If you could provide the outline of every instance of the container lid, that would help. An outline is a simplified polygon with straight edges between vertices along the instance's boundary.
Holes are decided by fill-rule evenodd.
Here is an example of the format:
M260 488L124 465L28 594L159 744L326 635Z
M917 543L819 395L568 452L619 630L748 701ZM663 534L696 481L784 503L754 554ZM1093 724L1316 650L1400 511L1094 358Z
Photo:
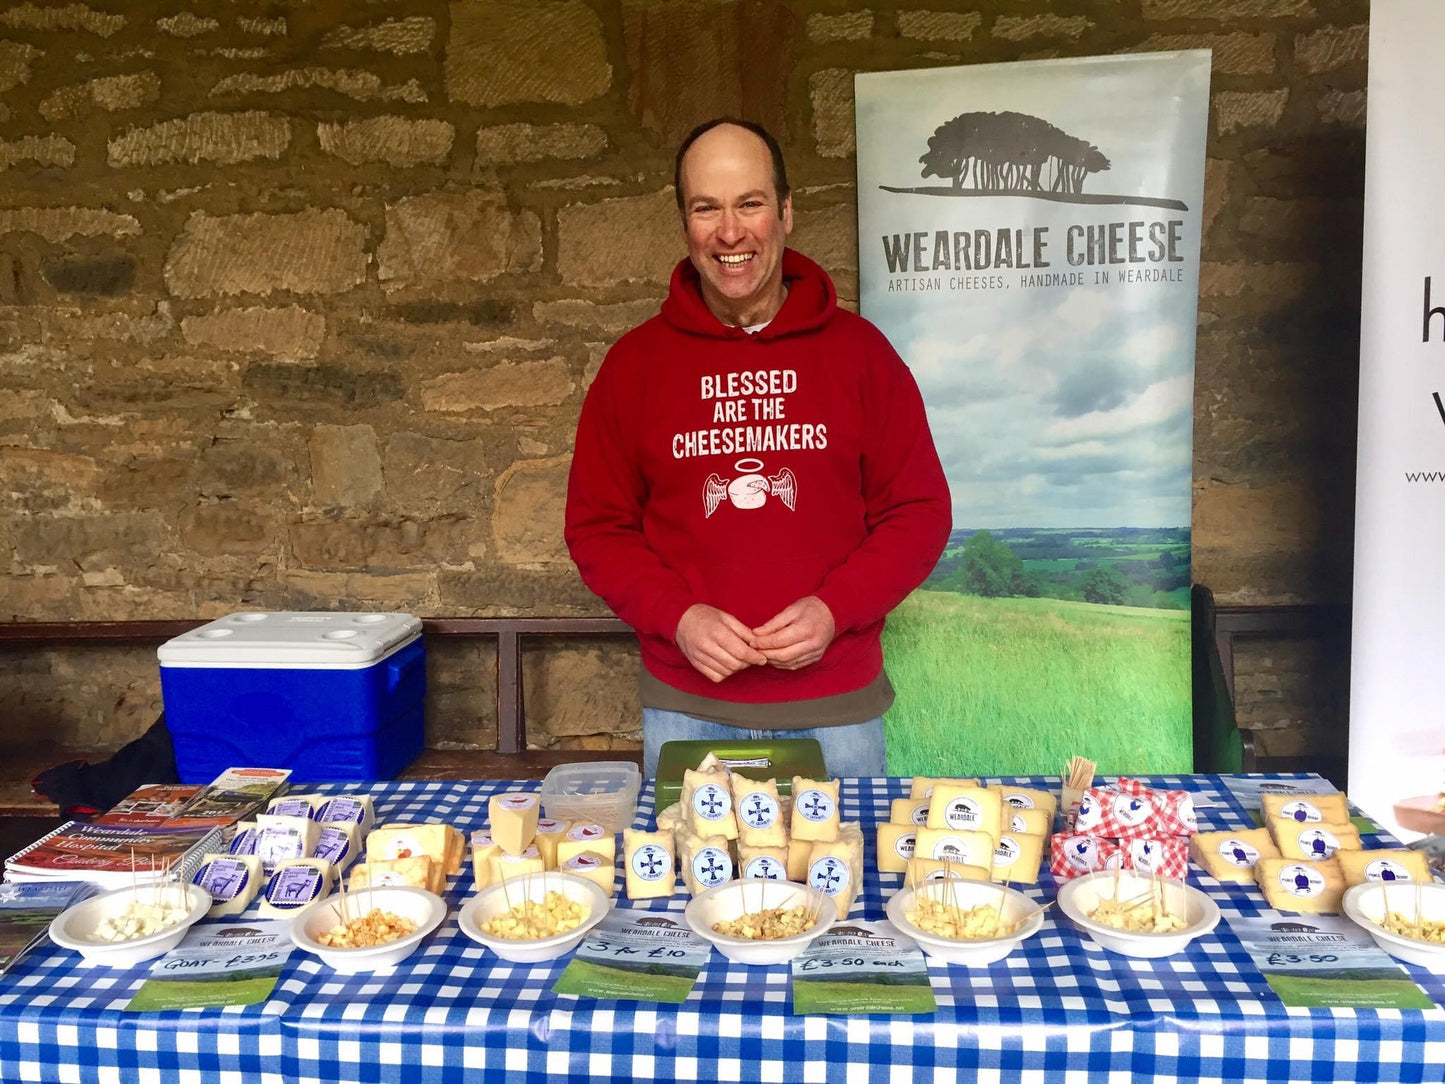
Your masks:
M708 753L712 753L732 771L747 778L759 781L775 778L780 795L790 795L793 776L811 779L828 779L820 745L816 739L744 739L731 741L694 740L664 742L660 749L655 790L657 809L678 800L682 787L683 774L686 769L695 769Z
M296 668L350 669L370 666L421 634L421 619L405 614L313 612L251 612L231 614L169 640L158 649L160 665L169 667Z

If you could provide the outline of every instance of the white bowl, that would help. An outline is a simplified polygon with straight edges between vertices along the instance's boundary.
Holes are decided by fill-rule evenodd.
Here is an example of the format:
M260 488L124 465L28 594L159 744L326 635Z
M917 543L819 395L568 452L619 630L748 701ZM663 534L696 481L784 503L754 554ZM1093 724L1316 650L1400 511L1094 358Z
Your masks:
M983 966L1002 960L1022 941L1038 932L1044 922L1043 907L1021 892L988 882L955 880L942 880L917 888L903 888L888 900L886 912L893 925L918 943L926 954L943 961L971 966ZM966 910L980 905L999 907L1004 922L1023 924L1011 934L992 938L971 940L947 938L920 929L906 918L920 890L929 896L941 894L944 902Z
M1068 917L1102 947L1128 956L1144 958L1163 958L1181 951L1194 939L1213 930L1220 920L1219 908L1206 894L1184 882L1165 878L1154 878L1128 870L1095 872L1067 881L1058 893L1058 904ZM1116 888L1120 898L1128 899L1147 894L1157 884L1162 890L1165 904L1171 913L1182 914L1186 921L1185 929L1164 933L1126 931L1094 921L1088 916L1102 900L1114 899Z
M752 878L725 882L696 895L686 906L685 917L693 931L710 942L730 961L751 965L774 965L789 962L832 925L836 918L837 908L834 899L810 887L788 881ZM782 907L800 907L816 914L816 922L806 930L790 937L768 940L753 940L723 935L713 928L715 923L734 920L746 913Z
M126 887L88 898L57 915L50 925L49 936L59 946L77 951L87 960L113 967L127 967L163 955L179 944L188 929L207 914L212 904L211 895L198 885L184 885L187 911L182 921L150 935L117 942L94 940L95 931L103 920L120 914L136 899L149 903L158 893L167 893L173 901L179 894L177 885L159 889L148 886L137 888Z
M574 949L592 928L605 917L611 905L611 899L598 885L586 879L554 871L515 877L488 886L477 893L462 907L458 915L458 925L468 937L489 949L502 959L514 962L539 962L553 960ZM558 892L570 899L585 904L590 910L577 928L550 937L530 940L515 940L496 937L481 930L485 923L527 900L541 903L549 892Z
M1408 882L1370 882L1349 888L1343 896L1343 908L1347 916L1367 931L1382 950L1397 958L1437 973L1445 973L1445 944L1414 939L1387 930L1379 925L1385 914L1387 902L1391 910L1413 918L1416 912L1417 887L1419 891L1419 914L1423 918L1435 921L1445 920L1445 885L1434 883L1416 885Z
M351 974L391 967L411 955L427 935L444 920L447 910L444 901L434 894L417 888L401 886L365 887L345 894L345 914L354 919L374 909L390 912L415 923L417 928L411 934L377 946L350 948L324 946L316 939L343 923L342 896L333 894L307 906L292 919L291 936L297 947L314 954L338 973Z

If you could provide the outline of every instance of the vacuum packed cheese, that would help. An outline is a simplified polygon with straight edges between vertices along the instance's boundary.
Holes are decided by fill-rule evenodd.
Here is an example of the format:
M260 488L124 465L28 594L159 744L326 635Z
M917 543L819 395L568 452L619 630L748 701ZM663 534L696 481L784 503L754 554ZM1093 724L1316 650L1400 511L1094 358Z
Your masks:
M918 827L914 825L888 822L877 825L876 850L876 867L879 872L896 873L906 873L908 862L915 856Z
M930 798L899 798L891 800L889 822L897 824L909 824L920 827L927 825L928 809L931 802Z
M790 839L787 845L787 876L788 880L801 883L805 880L810 860L812 841L804 840Z
M356 860L360 847L358 841L359 825L349 822L333 822L319 825L317 840L312 856L326 860L331 864L338 875L343 872Z
M991 869L994 861L995 842L996 836L984 831L966 831L943 828L921 828L917 830L916 853L919 857L932 858Z
M1005 802L1002 811L1002 824L1001 829L1002 833L1049 835L1052 829L1053 817L1052 812L1037 808L1024 808L1012 807Z
M719 834L714 836L688 836L687 841L679 846L679 856L684 882L690 894L695 896L705 890L733 879L733 863L727 838Z
M909 797L913 799L931 799L936 785L941 783L964 786L977 786L977 780L957 778L946 778L912 777Z
M744 844L738 845L740 879L756 879L791 880L789 873L790 848L786 846L768 847L751 847ZM812 843L805 844L810 853Z
M627 897L634 900L667 897L673 895L675 884L675 836L669 831L650 832L626 829L624 833L624 857Z
M1312 795L1308 794L1281 794L1261 793L1261 818L1267 823L1275 819L1283 819L1301 823L1348 823L1350 819L1346 795L1340 793Z
M1303 823L1279 819L1268 822L1282 857L1315 861L1324 861L1333 857L1340 849L1359 850L1362 846L1357 829L1351 823L1311 822Z
M1261 858L1277 858L1282 857L1267 828L1260 828L1248 831L1233 831L1198 833L1190 839L1190 857L1209 874L1222 882L1249 884L1256 884L1255 867Z
M261 858L263 866L269 874L283 862L312 856L319 833L318 823L305 817L259 814L257 818L257 830L254 854Z
M1002 820L1002 799L998 792L979 787L940 782L935 788L931 801L927 824L928 829L947 829L984 832L994 840L999 836ZM991 859L978 864L991 866Z
M309 904L327 896L331 885L331 866L325 860L313 858L298 858L281 862L271 876L264 891L260 908L260 917L276 919L290 917Z
M839 785L838 780L815 780L794 776L792 780L792 809L790 827L790 839L812 841L837 839L840 824Z
M1050 871L1058 878L1073 878L1089 872L1106 869L1122 868L1124 856L1118 845L1109 840L1080 833L1056 833L1050 839Z
M737 838L738 828L734 807L733 793L729 783L729 773L725 770L701 771L686 768L679 803L679 807L692 833L699 836L721 835L730 840Z
M489 800L489 826L494 839L505 853L520 854L532 845L539 817L539 805L537 795L530 793L511 792L491 796Z
M990 881L992 874L991 869L986 867L926 858L915 858L910 866L904 883L911 885L929 883L947 879L960 880Z
M439 865L426 855L419 855L387 860L378 859L356 864L352 869L348 882L348 891L353 891L370 886L402 886L419 888L440 895L445 880Z
M358 825L360 836L364 838L374 826L375 820L372 796L365 794L332 797L323 802L316 812L314 819L323 824L338 821L348 821Z
M1051 792L1003 784L994 784L988 788L999 793L1004 806L1005 820L1009 812L1011 806L1013 810L1037 810L1046 813L1049 822L1046 831L1052 828L1052 821L1057 808L1058 798Z
M594 823L576 823L569 827L557 844L556 855L559 864L576 854L589 851L601 854L610 861L616 858L616 834L601 825Z
M255 855L258 831L254 821L239 821L235 826L234 833L228 846L228 853L235 855Z
M373 829L366 839L366 856L368 860L388 860L424 855L431 858L445 872L450 872L454 847L449 834L454 830L448 825L437 823L389 823Z
M811 887L833 898L837 906L837 918L846 918L853 902L861 890L863 875L863 838L861 828L855 822L840 826L838 839L812 842L806 883Z
M476 830L471 833L472 862L474 877L474 888L482 889L491 883L491 858L500 853L500 848L488 831Z
M309 794L296 794L292 793L274 798L267 805L266 813L279 816L294 816L317 819L316 815L319 809L327 800L324 796Z
M1260 859L1255 868L1257 882L1270 906L1279 910L1306 913L1336 914L1340 912L1341 901L1346 885L1338 859L1315 862L1282 857Z
M599 885L610 898L615 892L615 869L613 860L595 852L585 851L570 857L558 867L561 872L585 878Z
M1369 882L1393 882L1398 881L1430 884L1433 880L1428 860L1422 852L1409 849L1342 850L1335 854L1343 873L1347 887Z
M208 913L209 918L240 914L259 893L264 877L261 860L253 855L228 855L213 854L207 856L192 880L212 896L212 905Z
M784 846L788 838L780 800L774 780L756 781L734 774L730 780L738 822L738 842L752 846Z
M1039 834L1028 834L1005 832L1000 835L995 846L991 871L993 881L1007 881L1032 884L1037 883L1042 862L1046 836Z
M537 846L548 869L556 869L558 865L558 844L570 826L566 822L549 819L539 819L533 843Z
M526 848L519 854L510 854L501 850L490 859L490 874L493 883L505 881L515 878L539 874L545 871L545 864L537 847L533 845Z

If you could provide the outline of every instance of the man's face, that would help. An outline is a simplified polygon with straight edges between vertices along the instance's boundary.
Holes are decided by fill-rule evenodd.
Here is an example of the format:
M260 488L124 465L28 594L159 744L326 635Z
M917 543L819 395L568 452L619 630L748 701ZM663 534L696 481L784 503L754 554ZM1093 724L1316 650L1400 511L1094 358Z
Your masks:
M730 125L719 125L700 136L689 149L682 163L683 217L690 259L700 274L704 301L726 323L749 324L771 319L783 299L781 262L786 239L792 228L791 198L778 202L774 185L771 158L764 142L752 132Z

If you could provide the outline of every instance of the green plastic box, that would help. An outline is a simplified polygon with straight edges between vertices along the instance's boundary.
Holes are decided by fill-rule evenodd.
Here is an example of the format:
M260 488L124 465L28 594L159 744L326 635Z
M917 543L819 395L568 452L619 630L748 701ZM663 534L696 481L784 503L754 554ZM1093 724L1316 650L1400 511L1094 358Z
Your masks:
M655 790L655 809L662 809L680 799L684 770L695 769L708 753L712 753L737 773L753 780L776 779L780 795L790 795L792 776L821 780L828 778L820 745L815 739L780 739L776 740L698 741L676 741L664 743L660 749Z

